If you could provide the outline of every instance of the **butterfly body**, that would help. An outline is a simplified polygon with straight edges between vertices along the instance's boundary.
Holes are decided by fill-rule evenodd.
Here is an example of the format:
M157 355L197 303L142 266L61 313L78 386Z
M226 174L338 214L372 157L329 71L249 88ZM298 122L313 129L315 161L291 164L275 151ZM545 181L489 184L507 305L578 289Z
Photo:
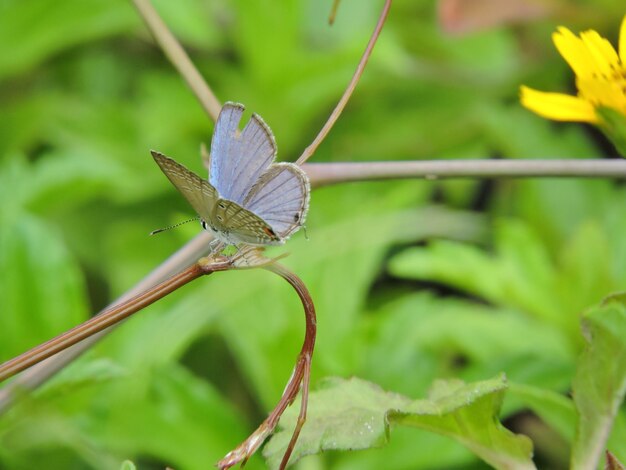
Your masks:
M254 114L241 132L238 127L244 109L243 105L228 102L224 105L217 121L211 145L208 182L202 178L168 157L158 152L152 151L154 159L168 178L198 213L203 227L213 233L216 238L228 245L280 245L302 226L308 210L310 188L308 178L298 165L290 163L275 163L276 153L276 144L270 129L258 115Z

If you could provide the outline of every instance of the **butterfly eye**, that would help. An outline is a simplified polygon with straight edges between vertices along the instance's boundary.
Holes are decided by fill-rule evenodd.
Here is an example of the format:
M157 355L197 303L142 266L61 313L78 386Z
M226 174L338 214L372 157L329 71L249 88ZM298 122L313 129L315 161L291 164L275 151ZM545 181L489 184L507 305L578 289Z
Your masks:
M202 227L204 230L208 230L206 221L202 219L200 219L200 223Z

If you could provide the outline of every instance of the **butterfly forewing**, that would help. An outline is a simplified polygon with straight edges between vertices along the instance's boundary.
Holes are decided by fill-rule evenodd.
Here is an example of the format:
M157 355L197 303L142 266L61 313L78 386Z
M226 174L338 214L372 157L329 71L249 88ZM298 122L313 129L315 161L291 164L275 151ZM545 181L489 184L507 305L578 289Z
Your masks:
M265 172L251 189L244 201L243 206L256 214L270 225L275 232L282 238L286 238L299 228L303 223L308 210L309 196L309 183L308 178L301 168L291 163L279 163L273 165Z
M243 130L239 132L239 125L244 109L243 105L227 101L222 108L216 124L211 145L209 180L223 198L241 204L252 186L261 176L273 161L276 155L276 144L271 130L258 115L254 114Z
M158 152L152 151L153 157L166 176L187 200L193 208L203 220L210 221L212 210L218 200L217 191L205 180L170 158Z
M157 152L152 152L154 159L168 178L187 200L202 219L208 223L210 227L214 227L216 235L229 243L272 244L280 243L281 239L274 231L270 225L258 216L234 202L219 198L216 190L208 182L168 157Z

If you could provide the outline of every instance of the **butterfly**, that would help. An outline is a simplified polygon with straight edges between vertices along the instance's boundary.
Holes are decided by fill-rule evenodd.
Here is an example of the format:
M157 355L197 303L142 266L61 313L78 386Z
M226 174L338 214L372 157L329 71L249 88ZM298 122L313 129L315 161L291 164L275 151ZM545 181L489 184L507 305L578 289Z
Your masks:
M243 130L238 129L245 107L239 103L227 102L223 106L217 120L212 139L209 161L209 179L205 180L174 160L156 151L150 151L156 162L167 177L198 214L203 228L211 232L216 239L228 245L248 244L257 246L282 244L303 225L308 209L310 193L310 184L307 176L299 166L292 163L275 163L277 148L273 134L267 124L257 114L253 114Z

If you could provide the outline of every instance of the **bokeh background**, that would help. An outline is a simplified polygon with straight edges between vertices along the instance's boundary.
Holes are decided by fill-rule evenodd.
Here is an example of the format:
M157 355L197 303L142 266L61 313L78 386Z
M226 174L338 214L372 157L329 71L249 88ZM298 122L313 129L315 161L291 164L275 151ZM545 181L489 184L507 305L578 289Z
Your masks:
M318 340L313 365L312 388L326 376L359 377L413 398L424 397L435 378L486 379L504 371L511 382L567 393L582 342L579 314L611 292L626 288L626 193L623 185L610 181L573 179L394 181L337 185L313 191L306 230L271 254L291 253L284 261L310 288L318 310ZM148 149L157 149L201 173L200 143L209 143L213 125L150 36L130 2L119 0L0 0L0 360L6 360L85 320L124 292L201 230L193 223L151 238L149 231L195 215L152 161ZM0 421L0 469L113 469L129 458L142 468L206 469L247 436L279 399L303 338L301 304L285 282L265 271L239 271L199 279L138 314L33 395L24 396ZM549 123L523 109L518 102L519 84L555 91L573 91L573 76L552 45L550 35L561 24L576 32L593 27L615 44L624 10L623 0L396 1L354 98L311 162L486 158L614 158L617 153L602 136L585 125ZM221 100L239 101L265 118L276 135L281 160L294 160L317 133L350 78L378 16L383 1L343 0L334 27L327 26L331 0L153 1ZM418 430L394 429L390 443L381 449L307 457L298 466L303 469L476 469L487 467L454 441ZM569 441L512 398L505 401L502 419L512 430L532 436L539 468L567 468ZM261 457L255 456L246 468L265 468Z

